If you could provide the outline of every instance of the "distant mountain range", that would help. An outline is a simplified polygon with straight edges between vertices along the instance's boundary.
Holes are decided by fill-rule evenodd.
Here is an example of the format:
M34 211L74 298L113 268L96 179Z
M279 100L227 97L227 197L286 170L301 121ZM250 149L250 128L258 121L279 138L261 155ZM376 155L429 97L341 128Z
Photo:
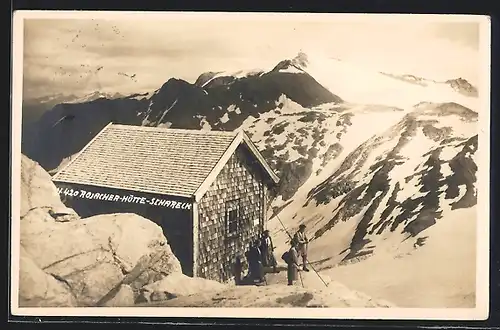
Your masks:
M454 90L461 94L466 96L477 97L478 95L478 91L476 87L469 83L466 79L460 78L455 79L451 79L444 81L439 81L423 78L408 74L402 75L398 75L381 72L383 74L387 76L392 78L397 79L415 84L422 86L427 86L430 84L441 84L448 85Z
M22 140L23 146L33 143L32 140L37 137L38 123L43 114L60 104L83 103L93 101L99 99L114 99L123 97L123 95L116 93L112 94L96 91L82 96L58 94L54 95L27 99L23 99L22 128Z

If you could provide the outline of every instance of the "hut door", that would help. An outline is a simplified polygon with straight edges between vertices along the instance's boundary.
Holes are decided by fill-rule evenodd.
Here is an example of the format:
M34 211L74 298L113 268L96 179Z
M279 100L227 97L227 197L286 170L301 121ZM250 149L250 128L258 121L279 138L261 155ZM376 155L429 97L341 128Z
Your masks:
M233 263L238 253L239 248L238 244L240 237L240 214L239 203L236 201L232 201L227 203L226 202L225 229L225 258L227 262L223 264L223 276L224 280L229 279L232 275L232 269Z

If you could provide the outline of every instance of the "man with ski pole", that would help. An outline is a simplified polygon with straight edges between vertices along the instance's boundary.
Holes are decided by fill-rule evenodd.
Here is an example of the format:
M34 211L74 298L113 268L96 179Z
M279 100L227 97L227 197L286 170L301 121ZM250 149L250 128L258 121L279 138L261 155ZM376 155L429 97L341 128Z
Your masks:
M305 232L306 226L303 224L299 225L299 229L295 234L293 238L298 244L297 248L299 253L302 258L303 264L303 270L307 272L310 270L307 267L307 253L308 243L309 241L307 237Z

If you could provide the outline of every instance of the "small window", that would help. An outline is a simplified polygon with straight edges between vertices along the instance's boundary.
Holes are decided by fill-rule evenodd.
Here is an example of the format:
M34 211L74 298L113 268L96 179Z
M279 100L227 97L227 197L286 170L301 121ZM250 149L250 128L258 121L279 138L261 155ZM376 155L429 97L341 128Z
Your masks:
M230 236L234 236L238 234L240 228L239 227L239 210L237 202L231 202L227 204L226 213L226 219L227 235Z

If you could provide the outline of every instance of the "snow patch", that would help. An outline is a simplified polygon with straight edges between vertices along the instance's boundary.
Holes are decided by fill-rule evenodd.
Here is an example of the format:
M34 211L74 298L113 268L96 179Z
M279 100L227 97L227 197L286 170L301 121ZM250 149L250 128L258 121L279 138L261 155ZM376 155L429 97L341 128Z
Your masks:
M399 155L403 157L403 161L392 169L389 175L389 180L392 182L399 182L401 187L403 187L403 191L399 193L406 198L412 197L412 191L415 192L413 187L418 181L417 175L408 183L405 181L407 177L415 173L415 169L421 167L427 160L428 156L422 156L431 150L435 147L436 143L426 137L421 130L418 130L416 136L411 139L406 145L401 148Z
M205 116L203 117L202 118L200 123L201 125L201 129L204 130L212 130L212 128L209 122L207 121Z
M177 104L178 100L179 99L176 99L169 108L166 109L163 113L159 121L161 123L166 114Z
M461 199L463 198L467 191L467 187L464 183L463 185L458 186L459 192L458 196L454 199L453 200L448 202L450 204L457 202Z
M289 66L285 69L280 69L279 72L284 73L288 73L301 74L305 73L301 70L300 70L293 66Z
M439 128L443 128L447 127L452 128L453 132L454 132L454 136L459 137L469 137L478 133L478 127L477 122L468 122L463 120L456 115L450 115L452 116L447 116L432 126Z
M372 224L377 223L379 220L380 222L380 217L383 211L386 207L389 200L391 198L392 192L394 189L394 187L392 187L388 190L390 191L384 196L374 214L372 218Z
M157 127L170 128L172 124L171 122L167 122L165 123L161 123L157 125Z
M222 123L226 123L230 120L229 119L228 113L226 113L220 118L220 122Z
M234 105L230 105L227 109L228 112L235 112L237 114L241 114L241 111L236 105L232 104Z
M451 168L449 164L450 163L445 163L441 164L441 173L444 179L449 176L453 174L454 173Z
M249 70L241 70L234 72L226 71L220 72L216 74L210 79L201 86L201 87L205 87L206 86L215 79L221 77L232 77L236 79L244 78L258 73L264 71L260 69L251 69Z
M440 153L440 159L447 162L454 158L457 154L457 147L453 145L453 146L448 145L448 146L443 147Z

